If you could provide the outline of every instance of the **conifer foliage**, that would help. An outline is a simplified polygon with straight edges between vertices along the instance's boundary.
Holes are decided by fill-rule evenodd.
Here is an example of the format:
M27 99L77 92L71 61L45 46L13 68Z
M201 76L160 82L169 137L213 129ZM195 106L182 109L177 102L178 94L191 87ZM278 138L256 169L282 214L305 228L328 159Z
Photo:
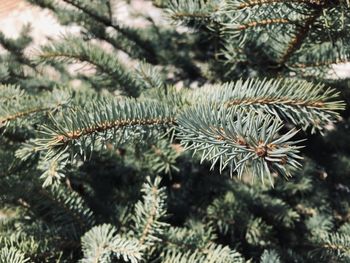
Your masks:
M118 18L118 9L121 4L132 10L130 1L98 0L27 0L32 4L52 11L62 25L79 25L81 30L80 34L63 36L27 53L31 41L30 26L24 27L18 39L10 39L1 33L0 98L0 262L20 263L29 262L244 262L350 262L350 153L348 147L349 114L346 110L350 85L348 79L339 79L334 71L334 65L350 61L350 3L340 0L155 0L146 2L163 15L160 23L146 13L131 12L145 23L143 28L134 27ZM80 70L71 71L71 64L80 65Z

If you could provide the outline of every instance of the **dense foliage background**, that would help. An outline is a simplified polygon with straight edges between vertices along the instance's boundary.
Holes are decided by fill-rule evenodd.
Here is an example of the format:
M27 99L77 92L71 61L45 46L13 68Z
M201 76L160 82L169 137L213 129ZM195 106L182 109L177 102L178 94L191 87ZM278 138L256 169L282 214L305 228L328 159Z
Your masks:
M63 25L80 25L81 34L65 36L39 48L27 50L31 42L30 26L24 27L19 38L13 40L0 33L0 43L6 51L0 55L0 212L0 262L270 262L350 262L350 209L349 86L349 79L338 79L332 65L348 62L350 53L349 37L350 7L348 1L298 0L171 0L153 0L153 4L162 15L161 23L146 14L132 13L144 22L142 28L130 26L117 15L122 4L131 9L127 1L98 0L29 0L32 4L52 10Z

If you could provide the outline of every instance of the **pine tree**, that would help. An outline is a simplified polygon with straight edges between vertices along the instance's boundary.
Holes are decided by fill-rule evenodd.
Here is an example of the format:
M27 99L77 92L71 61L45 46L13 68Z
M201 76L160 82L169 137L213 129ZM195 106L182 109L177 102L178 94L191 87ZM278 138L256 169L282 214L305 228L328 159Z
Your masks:
M159 24L146 14L136 14L148 23L143 29L133 27L118 19L116 1L52 0L29 0L30 3L52 11L62 25L78 24L81 28L81 34L64 36L29 53L24 51L31 42L30 27L25 27L18 39L10 39L0 33L0 44L7 51L0 55L0 133L0 262L262 262L350 262L350 195L349 113L345 110L349 96L349 80L336 78L333 65L350 61L350 4L344 0L168 0L154 0L153 4L166 18ZM90 67L88 71L71 72L69 65L78 63Z

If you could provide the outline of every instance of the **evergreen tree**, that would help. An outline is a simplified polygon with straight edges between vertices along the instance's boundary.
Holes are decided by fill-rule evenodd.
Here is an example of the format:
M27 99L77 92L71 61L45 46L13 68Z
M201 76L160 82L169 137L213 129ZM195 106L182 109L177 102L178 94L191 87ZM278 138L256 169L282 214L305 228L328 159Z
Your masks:
M281 262L350 262L350 188L349 113L345 109L349 97L349 80L337 78L332 65L350 61L350 3L343 0L154 0L152 4L163 13L166 22L158 24L146 14L139 14L147 23L146 28L134 28L117 19L115 0L29 0L33 4L52 10L63 25L78 24L82 29L79 35L67 35L44 46L29 55L25 50L31 42L30 27L25 27L18 39L10 39L0 33L0 44L7 52L0 54L0 206L0 262L8 263L37 262ZM87 65L93 70L72 72L68 66L73 63Z

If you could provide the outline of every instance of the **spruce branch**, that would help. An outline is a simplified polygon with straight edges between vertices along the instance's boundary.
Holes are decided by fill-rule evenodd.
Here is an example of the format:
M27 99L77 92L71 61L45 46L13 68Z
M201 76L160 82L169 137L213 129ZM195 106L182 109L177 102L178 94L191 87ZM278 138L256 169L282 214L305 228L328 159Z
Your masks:
M95 220L93 213L86 204L82 197L77 193L61 185L55 187L43 189L39 183L30 180L28 180L28 174L25 179L22 172L21 176L15 175L8 178L2 178L2 184L4 184L2 191L11 191L6 188L9 188L16 192L9 196L15 199L11 202L14 202L22 207L21 209L33 218L33 222L42 222L43 226L41 226L53 235L57 235L61 238L68 239L73 241L79 239L82 234L94 224Z
M81 196L77 193L69 190L61 185L62 186L53 187L45 189L40 189L36 196L32 197L26 197L32 211L36 213L38 217L42 217L43 219L51 222L62 228L72 226L76 233L72 232L68 234L76 238L84 231L90 228L94 224L95 220L93 213L87 206Z
M252 8L258 6L264 5L275 4L284 3L282 4L289 3L302 3L315 4L319 4L323 1L321 0L244 0L240 1L236 1L231 3L231 5L236 7L239 9Z
M262 220L262 218L258 217L253 220L250 220L247 226L245 237L248 243L254 246L260 246L265 247L271 243L269 239L270 239L272 235L270 235L271 231L272 233L273 227Z
M0 102L1 104L8 103L13 103L13 101L18 101L25 93L25 91L18 86L14 85L0 85Z
M30 262L30 259L22 252L13 247L9 248L8 247L4 247L0 249L0 263L26 263Z
M319 7L314 11L314 13L313 14L309 16L309 18L305 20L303 25L299 27L299 32L295 35L287 46L287 48L285 52L282 56L280 62L281 64L285 64L295 51L299 49L303 43L303 41L308 35L308 34L316 20L317 20L322 13L323 8Z
M238 263L243 263L244 260L239 253L231 249L227 246L225 246L218 244L210 243L205 249L199 250L199 249L192 251L188 251L184 253L180 253L175 251L169 251L165 256L163 262L165 263L180 262L178 263L198 262L211 263L209 262L223 263L227 262Z
M40 177L43 181L43 187L47 187L53 185L58 185L59 182L65 177L64 170L67 164L67 160L70 158L65 153L57 158L53 158L53 159L49 161L42 157L41 158L38 164L38 169L42 171L43 172L41 176Z
M313 46L307 43L314 40L309 40L297 51L294 54L286 65L292 69L302 70L304 69L313 70L322 69L322 68L330 70L332 64L348 63L350 55L350 51L343 39L335 39L328 41L323 41L323 43L316 46Z
M197 26L206 25L211 22L215 20L215 13L218 9L217 3L214 2L216 1L195 0L183 1L185 0L172 0L167 7L167 11L170 18L174 21L180 22L192 26Z
M348 262L350 259L350 240L349 235L336 232L330 233L332 232L320 232L318 236L315 236L314 243L311 245L314 249L310 252L311 258L321 258L330 261L335 260L338 262Z
M318 130L322 131L326 125L339 119L339 114L337 111L343 110L345 106L343 102L338 99L339 94L335 89L329 88L326 89L323 84L314 84L303 80L287 79L265 79L261 80L257 79L249 79L245 81L241 80L234 82L211 86L210 85L190 95L192 100L202 100L202 103L212 103L219 106L222 105L227 108L245 108L249 110L259 110L291 122L297 126L305 130L311 127L313 133Z
M86 263L108 262L112 262L114 256L118 259L122 259L127 262L136 263L141 261L142 257L142 247L139 243L137 239L127 239L119 235L116 228L108 224L104 224L102 225L96 226L89 230L81 239L82 247L84 258L79 262Z
M249 221L252 214L260 217L266 222L274 222L268 225L272 226L278 224L287 229L294 229L296 223L300 221L300 216L294 208L284 200L276 196L273 198L269 195L267 191L262 190L261 185L257 185L257 187L251 188L247 186L243 186L239 181L237 184L233 184L228 190L225 195L214 200L208 208L208 218L212 224L218 228L222 234L227 234L234 228L234 224L239 224L243 222L246 227L247 232L241 234L246 234L247 239L251 234L247 234L249 229ZM263 235L263 231L269 227L263 227L261 231ZM243 203L237 203L237 200L241 200ZM271 230L267 234L272 235ZM256 214L257 210L260 213ZM250 241L254 241L252 238Z
M146 177L146 182L143 186L141 191L143 192L143 200L136 203L135 208L133 220L134 224L134 234L138 239L140 245L145 247L145 249L149 249L158 242L161 241L161 237L167 224L161 221L165 217L166 213L166 197L165 188L161 187L160 186L161 177L157 177L153 183L150 178Z
M268 67L275 68L278 60L285 50L286 46L293 35L299 20L303 19L305 15L302 13L298 13L297 3L281 3L273 1L263 5L240 8L241 1L228 1L223 4L218 12L221 18L220 26L223 43L223 47L221 52L232 65L232 71L238 64L243 64L250 69L262 64L266 66L266 62ZM257 56L256 52L260 49L262 53Z
M85 157L94 150L102 149L108 142L123 142L130 139L161 131L168 127L178 126L179 138L190 149L203 150L202 160L208 159L213 161L213 167L218 161L221 171L227 166L231 167L231 173L236 170L240 177L248 164L252 164L253 171L262 177L266 174L272 183L271 172L277 172L289 177L286 167L299 167L297 154L300 147L286 143L296 132L292 131L281 137L276 146L272 141L282 127L279 119L283 118L305 129L311 126L312 130L321 129L328 123L337 120L338 116L337 110L343 109L343 103L336 100L338 94L332 89L324 89L324 85L315 85L309 82L286 79L272 80L251 79L246 81L239 81L203 88L199 91L181 93L193 105L178 116L179 107L189 107L184 105L172 105L175 101L170 88L168 96L173 101L167 105L150 101L138 102L133 100L119 101L101 101L94 103L90 106L73 108L60 115L51 118L52 124L43 126L41 133L41 137L28 142L16 153L19 158L27 159L30 154L42 151L47 152L47 158L51 159L64 153L70 151L74 154L81 154ZM269 114L278 118L273 122ZM242 113L243 109L247 109L247 113ZM267 116L265 123L262 119ZM310 126L310 119L314 120Z
M43 238L43 235L37 234L41 231L45 232L45 227L41 223L31 224L27 225L22 222L18 224L18 214L16 217L8 220L2 221L0 224L0 230L2 234L0 238L0 246L3 248L12 248L16 250L21 254L25 255L29 262L36 262L41 259L49 259L53 253L48 252L48 244L54 237L49 241ZM13 223L17 220L17 224ZM4 261L7 262L14 262L12 261Z
M297 160L301 158L297 155L300 146L294 145L298 142L289 141L296 133L296 131L291 131L279 137L278 133L282 126L281 122L268 116L251 112L241 112L237 110L232 113L226 109L220 109L217 114L213 114L214 109L208 106L203 105L188 109L178 117L178 137L187 150L202 151L201 161L207 159L212 161L212 169L216 163L218 163L220 172L229 165L231 177L237 171L239 178L247 168L249 163L253 172L253 176L260 176L262 181L266 175L273 186L272 173L276 172L286 177L290 176L288 169L292 167L297 168L301 165Z
M229 27L227 28L233 28L238 30L241 31L248 29L251 29L256 27L269 26L283 24L289 24L292 22L287 19L281 18L270 18L272 19L267 19L263 20L250 22L246 24L240 24Z
M286 33L288 34L289 28L294 26L300 15L286 4L285 1L280 2L276 1L269 1L262 6L256 8L255 3L259 5L263 4L263 1L256 1L249 4L249 3L238 1L227 1L226 3L222 4L218 12L221 18L221 22L222 32L228 39L233 41L238 44L238 47L242 47L245 44L251 43L251 40L259 41L259 37L262 31L268 32L273 40L275 40L273 33L274 31L278 32L282 29L288 29ZM280 6L286 6L286 10L290 9L290 14L285 15L278 9L275 8Z
M209 227L204 224L193 221L185 228L173 227L166 233L165 242L167 246L165 250L162 254L165 262L228 262L243 263L244 261L240 253L226 246L219 245L215 243L216 235L214 230L210 225Z
M124 101L97 101L87 108L79 108L71 109L59 118L51 116L51 125L44 126L41 133L43 137L33 140L26 145L22 152L18 152L18 156L23 158L31 153L41 151L48 151L48 157L52 158L57 155L60 155L75 147L79 149L78 151L85 156L90 151L97 147L102 146L111 139L115 142L152 134L163 129L173 125L175 121L174 114L171 109L164 105L153 101L138 102L134 100L126 100Z
M155 53L152 47L149 42L143 39L133 30L129 28L121 26L121 25L113 23L113 21L106 15L96 12L97 10L91 8L85 1L77 0L62 0L62 1L71 5L88 15L95 20L103 24L107 27L111 27L127 38L134 42L139 48L144 50L148 53L149 57L156 58Z
M274 250L264 250L264 251L260 258L260 263L281 263L280 257L279 257L278 253Z
M314 82L300 81L300 77L326 77L332 63L349 61L350 0L153 0L169 14L172 20L188 27L172 27L165 21L159 24L146 15L148 22L141 30L125 26L114 20L112 0L28 0L51 9L64 25L76 24L82 28L80 37L70 37L43 47L36 64L24 54L30 39L26 32L16 40L6 38L0 32L0 43L6 50L0 57L0 80L14 85L0 86L0 262L75 262L80 258L82 263L143 262L217 263L255 261L266 263L317 261L348 262L350 257L348 183L346 178L349 162L346 139L348 113L344 113L344 122L323 139L319 136L309 141L311 150L323 150L314 154L315 164L300 172L300 143L293 138L297 130L286 131L292 124L299 128L323 131L340 118L338 112L345 108L336 90ZM207 160L226 175L236 173L244 182L208 176L202 167L188 159L182 146L199 154L201 161ZM134 72L115 57L121 49L132 59L144 60L152 64L134 62L140 66ZM93 72L70 74L64 62L77 62L93 66ZM151 179L143 173L158 174L177 169L174 164L179 165L179 172L174 176ZM130 214L130 199L135 199L135 189L145 180L141 197ZM73 81L74 92L52 89L55 83ZM287 177L296 171L301 175L283 184L277 174ZM257 179L278 187L250 184L246 179ZM350 81L331 80L332 86L347 87ZM99 46L99 39L112 44L108 52ZM173 145L164 134L171 133L176 140ZM94 152L101 152L89 160L84 159ZM136 100L123 97L118 93L139 98ZM57 184L66 174L66 184ZM231 81L242 75L246 80ZM251 76L275 78L271 79L256 79ZM342 88L342 98L349 94ZM338 150L334 142L343 144ZM306 159L306 168L311 161Z
M94 66L99 74L100 84L106 86L109 90L117 88L127 95L136 97L141 89L141 85L135 78L118 60L115 56L102 49L98 46L73 36L67 36L62 40L42 47L40 51L37 55L38 62L43 63L47 63L50 61L77 62L85 62Z
M0 89L0 97L3 102L0 106L0 126L7 126L16 120L20 120L30 116L36 115L40 113L48 113L53 111L65 105L69 102L70 97L70 93L62 89L55 89L50 92L44 92L38 96L26 95L24 91L17 88L8 88Z
M310 231L312 240L316 240L319 239L319 236L322 236L328 232L331 232L334 227L334 225L331 217L320 214L316 214L306 220L305 224L308 230Z
M120 258L128 262L137 263L144 259L145 250L150 248L157 242L161 241L160 236L163 232L167 224L160 221L165 215L166 211L165 204L166 198L165 189L160 187L160 177L157 177L153 183L148 176L141 190L143 193L143 200L136 203L133 220L134 224L133 230L129 238L124 237L118 234L116 228L110 225L106 224L94 227L85 234L82 238L82 249L85 257L80 261L85 263L96 262L112 262L113 257Z
M346 234L350 233L350 222L348 222L344 223L338 230L338 233L346 235Z
M112 24L116 27L115 30L109 30L111 26L106 26L112 22L109 14L107 19L103 19L105 16L97 7L99 3L90 3L88 4L90 12L87 13L79 9L73 7L69 4L60 5L57 1L49 0L27 0L32 3L38 5L43 8L47 8L53 11L62 24L66 25L69 24L77 24L86 30L83 31L85 37L94 38L105 41L118 50L121 50L126 53L132 58L145 59L151 63L155 63L156 59L153 50L151 54L150 51L151 47L144 49L144 45L145 41L137 35L141 35L139 30L123 26ZM100 18L101 16L105 23L93 16L90 14L96 14ZM87 4L82 2L81 4L85 5ZM148 43L149 47L150 43Z
M13 115L9 115L0 119L0 123L3 125L11 121L28 116L35 113L46 112L50 110L54 109L62 105L59 104L52 108L46 107L41 107L33 108L23 111L14 113Z
M289 67L293 69L298 69L313 68L328 67L332 65L339 64L344 64L349 62L349 59L347 58L342 59L340 58L335 58L334 60L324 61L318 61L308 62L302 63L288 64L288 68Z
M164 253L168 253L169 251L185 253L185 252L198 250L205 253L205 247L209 244L213 242L216 236L215 231L211 226L207 227L202 223L195 221L191 221L184 227L170 227L164 236L164 241L167 245L166 250Z
M252 206L256 205L257 207L261 207L266 213L270 215L272 220L276 222L280 222L284 227L289 228L293 228L296 222L300 221L300 215L285 201L277 197L273 199L267 195L263 195L255 194L252 190L249 195L253 195L252 202ZM251 211L253 212L253 208Z
M136 70L136 75L139 79L141 83L144 83L144 86L149 89L154 88L158 89L165 88L164 85L164 80L157 68L147 63L143 62L140 62Z
M238 1L232 0L224 3L218 12L223 40L224 38L222 53L231 65L233 71L240 65L250 69L275 72L276 68L279 72L297 71L291 65L305 66L310 65L321 66L333 62L348 61L349 53L346 43L348 41L347 37L349 14L349 8L339 1L332 3L325 1L277 1L273 0L253 1ZM327 72L320 72L320 76L325 76ZM339 16L343 19L335 19ZM317 75L315 72L309 75ZM257 56L258 52L263 52ZM328 44L327 48L324 44Z

